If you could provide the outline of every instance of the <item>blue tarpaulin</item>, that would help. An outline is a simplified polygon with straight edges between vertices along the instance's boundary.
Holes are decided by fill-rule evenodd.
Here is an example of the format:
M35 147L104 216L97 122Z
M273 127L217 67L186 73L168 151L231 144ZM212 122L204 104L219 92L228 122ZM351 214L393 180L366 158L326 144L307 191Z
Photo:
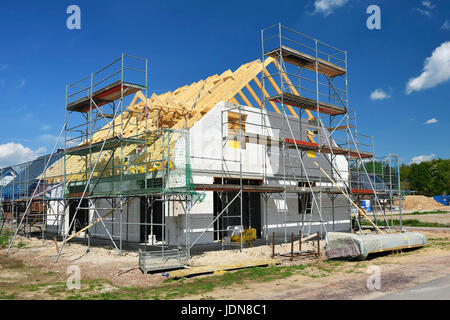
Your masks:
M18 199L25 198L31 196L37 186L38 178L43 172L50 156L51 155L46 155L29 162L1 169L0 183L2 183L1 193L0 196L3 200ZM50 161L49 166L51 165L63 157L63 151L58 152L53 154Z
M443 195L439 196L434 196L433 199L438 202L446 206L449 206L450 204L450 195Z

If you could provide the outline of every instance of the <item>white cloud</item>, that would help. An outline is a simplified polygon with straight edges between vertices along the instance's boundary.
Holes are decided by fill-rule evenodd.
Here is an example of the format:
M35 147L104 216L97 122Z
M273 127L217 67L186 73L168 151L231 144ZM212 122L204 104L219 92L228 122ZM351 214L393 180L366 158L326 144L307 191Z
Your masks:
M413 9L425 16L429 17L433 14L433 10L436 6L430 1L426 0L421 2L422 6L419 8L415 8Z
M41 128L41 130L46 131L52 128L51 127L50 125L43 125Z
M4 64L0 65L0 71L5 70L9 68L9 64Z
M314 5L314 10L313 14L322 13L325 17L331 14L332 14L335 9L343 6L349 2L349 0L315 0Z
M24 79L21 79L18 84L17 87L17 88L21 89L19 88L23 88L26 84L28 82Z
M418 77L409 79L406 88L406 93L409 94L414 91L419 91L430 88L434 87L450 79L450 41L448 41L443 43L433 51L432 55L425 60L422 74Z
M421 2L422 6L421 8L416 8L414 9L423 15L428 17L432 15L432 11L435 7L435 5L430 1L426 0Z
M34 151L27 147L25 147L21 144L18 144L10 142L2 145L0 145L0 167L4 167L8 166L22 163L34 160L43 152L45 152L44 148L40 148Z
M424 0L426 1L422 1L422 5L430 9L432 9L436 6L430 2L432 1L430 1Z
M381 89L377 88L377 89L373 91L370 95L370 99L373 100L381 100L385 99L390 98L390 97L386 92Z
M420 155L412 158L412 161L409 163L413 163L418 164L422 162L429 161L433 160L435 156L435 154L430 154L432 155Z
M420 13L425 16L431 16L432 12L431 14L431 11L419 8L416 8L416 10Z
M450 22L447 18L443 24L440 29L443 30L450 30Z
M431 124L437 123L439 121L437 119L433 118L428 120L425 122L426 125Z

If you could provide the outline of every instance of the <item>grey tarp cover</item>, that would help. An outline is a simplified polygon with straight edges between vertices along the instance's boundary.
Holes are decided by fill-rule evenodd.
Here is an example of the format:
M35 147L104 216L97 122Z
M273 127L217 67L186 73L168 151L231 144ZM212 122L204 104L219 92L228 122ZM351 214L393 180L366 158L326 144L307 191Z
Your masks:
M413 232L409 232L386 234L358 234L334 232L328 232L326 239L326 254L328 258L349 257L357 258L362 260L366 259L369 253L407 248L419 247L426 245L426 237L422 234Z

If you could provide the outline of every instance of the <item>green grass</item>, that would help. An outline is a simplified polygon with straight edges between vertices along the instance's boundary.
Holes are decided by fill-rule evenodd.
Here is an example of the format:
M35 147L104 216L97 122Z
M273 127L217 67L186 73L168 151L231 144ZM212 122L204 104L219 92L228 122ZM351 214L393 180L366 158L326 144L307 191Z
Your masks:
M423 222L416 219L405 219L401 222L403 226L416 227L424 227L445 228L450 228L450 224L444 224L433 222ZM400 221L395 219L394 221L393 219L393 224L394 226L398 226L400 225ZM361 221L361 224L367 226L371 225L370 222L366 221ZM378 221L378 226L386 226L386 224L384 221L380 221L379 223ZM389 220L389 225L391 225L391 220Z
M15 298L15 295L11 294L7 294L7 293L0 292L0 300L11 300Z
M450 212L446 211L442 211L438 210L437 211L433 211L419 212L418 211L409 213L404 213L402 214L403 216L408 215L419 215L436 214L449 214Z
M450 242L448 237L444 238L428 238L427 241L427 246L434 247L441 249L449 249L450 247Z
M227 288L236 285L240 285L244 290L247 284L254 282L266 282L284 279L292 276L296 274L300 274L314 278L327 276L334 270L334 265L328 265L325 267L313 265L308 266L311 270L307 270L307 266L301 265L294 265L292 266L275 266L263 268L257 267L228 272L222 275L210 276L198 278L184 279L177 280L169 279L159 286L147 288L133 287L121 287L107 292L99 293L89 293L83 294L83 292L68 296L67 299L88 299L111 300L123 299L136 300L150 299L161 300L180 298L192 295L201 295L203 299L213 299L207 294L219 288Z
M0 248L7 248L9 245L12 237L12 233L10 230L6 229L7 230L4 230L0 236ZM26 244L22 242L20 242L15 245L19 248L25 248L26 246Z
M168 279L159 285L148 287L118 287L106 279L81 280L81 288L77 290L69 290L65 281L65 276L54 272L40 272L37 267L25 268L24 264L18 261L6 259L2 263L2 267L6 269L14 269L23 273L27 278L13 284L0 283L0 287L5 284L4 290L0 290L0 299L12 299L24 297L35 299L49 299L47 298L74 300L143 300L152 299L156 300L177 299L192 296L198 296L202 299L208 300L213 298L211 293L219 289L231 289L239 291L251 288L251 284L267 282L271 282L277 285L282 284L281 280L286 279L302 281L302 278L290 278L294 276L309 277L313 279L327 277L339 270L349 273L361 273L366 266L363 262L351 263L342 260L310 261L303 265L256 267L227 272L221 275L213 275L201 277L185 278L176 280ZM446 239L436 238L435 245L441 245Z
M26 246L26 244L22 242L19 242L17 245L18 248L25 248Z
M23 263L15 260L6 260L6 263L2 263L3 268L22 272L25 276L21 281L10 285L0 292L0 299L12 299L24 296L39 299L51 297L57 299L80 300L88 299L107 300L138 300L153 299L160 300L180 298L188 296L199 295L203 299L212 299L210 293L217 289L234 287L238 290L244 290L250 288L251 283L274 282L296 275L300 275L315 278L320 278L328 276L345 263L341 261L311 262L306 265L256 267L227 272L222 275L214 275L202 277L184 278L178 280L170 279L164 281L161 285L143 288L139 287L118 287L106 279L82 280L80 290L69 290L64 278L53 272L39 272L38 268L32 267L26 268Z
M10 240L11 235L11 231L7 229L5 230L4 230L0 236L0 248L4 248L8 247Z

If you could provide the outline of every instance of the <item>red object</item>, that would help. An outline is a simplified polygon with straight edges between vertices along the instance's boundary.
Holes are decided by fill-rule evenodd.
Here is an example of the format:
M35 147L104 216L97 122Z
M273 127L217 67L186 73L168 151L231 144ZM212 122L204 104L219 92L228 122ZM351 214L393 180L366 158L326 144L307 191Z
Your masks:
M357 194L372 194L374 193L373 190L363 189L352 189L352 193Z
M287 138L285 138L285 142L288 143L295 144L303 146L309 146L307 147L317 148L319 144L310 142L299 140L295 140Z
M72 193L68 195L68 198L81 198L83 194L84 193ZM89 193L86 192L84 196L85 197L89 196Z

